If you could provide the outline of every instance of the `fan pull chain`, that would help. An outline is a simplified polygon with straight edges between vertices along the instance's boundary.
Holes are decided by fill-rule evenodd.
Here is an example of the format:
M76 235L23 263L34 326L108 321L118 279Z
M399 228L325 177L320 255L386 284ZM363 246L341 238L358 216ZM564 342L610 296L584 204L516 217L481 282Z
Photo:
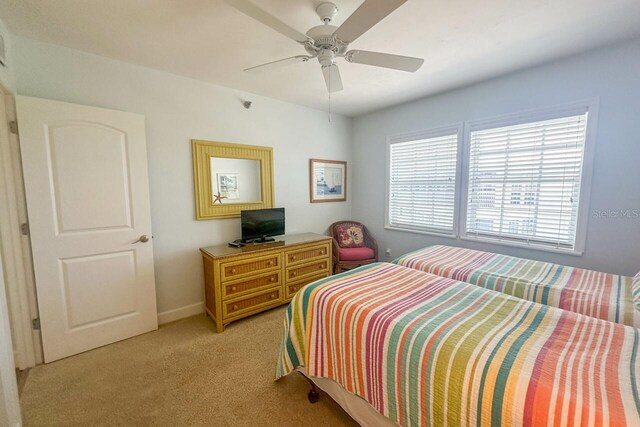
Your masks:
M328 120L329 118L329 123L331 123L331 68L329 68L329 85L328 83L329 89L329 115Z

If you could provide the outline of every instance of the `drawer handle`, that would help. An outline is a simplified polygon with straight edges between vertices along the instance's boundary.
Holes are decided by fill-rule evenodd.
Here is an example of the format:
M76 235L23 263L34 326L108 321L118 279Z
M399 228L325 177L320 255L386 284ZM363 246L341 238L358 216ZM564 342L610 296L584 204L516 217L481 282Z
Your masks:
M298 287L295 287L295 286L291 288L293 292L296 292L298 289Z
M276 298L276 294L272 293L271 295L270 293L270 299L274 299Z
M273 282L275 282L275 277L270 277L270 281Z
M234 268L232 268L231 271L232 274L234 274L238 271Z
M295 254L294 256L293 254L291 257L291 260L295 260L296 258Z
M319 269L323 269L324 267L324 265L319 265Z
M324 255L324 250L320 250L319 253L319 255Z
M232 310L236 310L238 309L238 305L236 304L235 303L232 307Z
M235 292L237 290L236 286L232 286L231 289L232 292Z
M292 271L292 276L297 276L297 272L295 270L293 273Z
M268 266L272 266L273 265L273 261L268 261L267 264Z

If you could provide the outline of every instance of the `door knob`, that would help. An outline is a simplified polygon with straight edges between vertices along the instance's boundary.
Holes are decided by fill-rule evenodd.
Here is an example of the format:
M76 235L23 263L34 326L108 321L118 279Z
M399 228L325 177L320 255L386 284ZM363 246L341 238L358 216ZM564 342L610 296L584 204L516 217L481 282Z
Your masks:
M149 241L149 237L147 235L143 235L139 237L139 239L134 242L133 243L133 244L141 242L141 243L145 243Z

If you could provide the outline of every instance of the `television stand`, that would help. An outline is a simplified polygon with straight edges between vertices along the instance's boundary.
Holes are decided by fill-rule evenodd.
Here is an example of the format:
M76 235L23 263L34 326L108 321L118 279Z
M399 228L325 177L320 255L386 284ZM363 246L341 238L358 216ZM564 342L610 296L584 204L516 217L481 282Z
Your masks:
M225 325L240 319L289 302L297 291L308 283L331 275L332 269L332 237L310 233L300 234L278 236L276 242L251 244L239 248L222 245L213 246L200 249L203 258L206 312L215 324L217 332L222 332Z

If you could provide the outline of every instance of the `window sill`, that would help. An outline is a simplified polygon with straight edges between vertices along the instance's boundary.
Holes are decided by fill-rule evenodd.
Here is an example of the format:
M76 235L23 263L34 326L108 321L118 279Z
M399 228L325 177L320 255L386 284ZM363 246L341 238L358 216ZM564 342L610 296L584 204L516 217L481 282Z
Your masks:
M388 230L398 231L416 234L435 236L455 239L458 237L454 234L446 233L440 233L433 231L424 231L407 228L395 227L396 226L385 225L384 228Z
M583 256L584 252L576 249L559 249L537 245L501 240L488 238L465 236L461 236L460 240L477 242L520 248L540 251L573 256L579 257Z

